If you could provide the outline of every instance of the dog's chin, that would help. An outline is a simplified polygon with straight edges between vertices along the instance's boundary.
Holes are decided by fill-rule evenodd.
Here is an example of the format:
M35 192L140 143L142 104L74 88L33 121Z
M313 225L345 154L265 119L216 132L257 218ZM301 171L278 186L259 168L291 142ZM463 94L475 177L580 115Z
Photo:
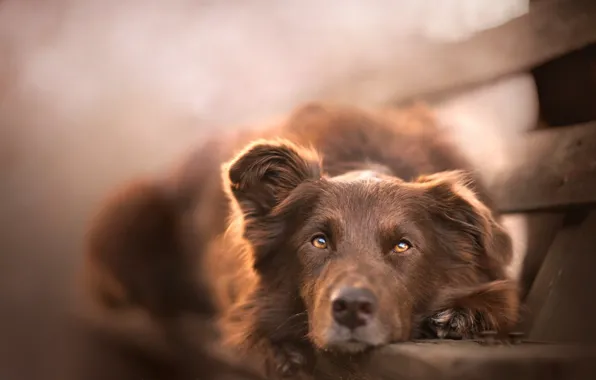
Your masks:
M348 340L346 341L338 342L334 342L327 344L327 351L344 354L357 354L362 353L368 351L372 349L377 346L368 343L356 340Z
M357 354L366 352L378 347L379 347L389 343L380 336L357 336L363 334L356 334L336 331L327 331L327 333L323 335L324 339L315 339L315 344L324 351L332 353L345 354Z

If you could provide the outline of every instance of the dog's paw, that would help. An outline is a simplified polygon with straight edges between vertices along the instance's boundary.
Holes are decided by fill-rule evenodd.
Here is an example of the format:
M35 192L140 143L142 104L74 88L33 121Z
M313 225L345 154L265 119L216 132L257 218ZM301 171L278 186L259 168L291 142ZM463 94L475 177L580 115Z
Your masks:
M313 359L310 350L304 346L291 343L284 343L280 344L276 344L272 349L272 360L269 367L274 373L270 372L270 376L274 378L303 378L309 371L310 366Z
M480 327L480 324L476 315L472 311L463 309L446 309L434 315L430 319L430 326L438 338L443 339L468 339L472 338L477 334Z

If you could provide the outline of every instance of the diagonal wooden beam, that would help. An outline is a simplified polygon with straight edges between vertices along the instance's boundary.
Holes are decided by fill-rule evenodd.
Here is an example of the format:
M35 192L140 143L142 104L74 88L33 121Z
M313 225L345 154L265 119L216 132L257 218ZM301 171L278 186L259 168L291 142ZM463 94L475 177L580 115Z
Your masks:
M529 70L538 65L562 55L596 42L596 0L542 0L531 4L530 12L497 27L476 34L471 38L455 43L433 42L421 43L417 40L415 45L396 46L396 61L392 67L390 62L386 68L362 72L337 86L323 91L322 96L342 101L357 101L361 103L369 101L358 94L367 94L370 88L383 88L383 94L379 94L379 98L388 98L397 103L416 98L434 97L443 93L468 88L512 74Z
M573 206L596 205L596 122L561 128L550 128L530 132L525 136L519 153L511 156L507 166L496 180L490 184L497 205L502 212L524 212L557 209Z

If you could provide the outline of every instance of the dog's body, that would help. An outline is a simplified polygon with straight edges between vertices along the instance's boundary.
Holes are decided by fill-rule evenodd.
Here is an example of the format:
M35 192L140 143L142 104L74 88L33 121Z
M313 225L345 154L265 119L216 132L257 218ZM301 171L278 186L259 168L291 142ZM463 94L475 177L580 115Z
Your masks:
M173 220L154 228L178 231L144 246L155 256L133 249L150 258L136 275L126 273L143 257L120 252L129 258L109 259L103 246L111 233L94 238L91 262L111 274L93 282L96 293L104 299L124 299L160 314L187 307L193 275L205 280L214 298L224 345L236 350L270 375L287 375L312 367L315 351L353 354L396 341L403 341L429 332L439 336L469 337L479 329L507 329L516 320L518 303L515 285L506 277L505 267L511 258L511 241L491 211L489 198L478 180L462 172L471 168L436 127L431 116L423 109L371 113L360 110L312 104L297 110L283 126L207 143L168 183L167 196L176 201L165 211ZM200 275L188 270L195 267L203 268ZM167 256L159 252L170 250L178 254ZM120 243L116 237L114 256Z
M199 275L201 262L191 257L196 255L195 246L186 238L187 224L187 198L173 183L150 180L133 183L106 201L101 211L93 222L87 238L88 253L84 275L89 296L83 299L78 313L72 321L71 370L64 378L71 380L126 380L137 379L168 380L260 380L260 376L239 361L212 347L218 347L216 330L210 321L215 311L203 277Z

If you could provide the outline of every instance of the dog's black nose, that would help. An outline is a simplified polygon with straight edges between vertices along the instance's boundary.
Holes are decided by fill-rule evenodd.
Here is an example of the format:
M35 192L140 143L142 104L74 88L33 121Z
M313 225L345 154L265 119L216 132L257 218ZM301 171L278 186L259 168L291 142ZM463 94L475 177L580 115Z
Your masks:
M375 295L369 290L364 288L346 287L339 290L333 297L331 301L333 317L338 324L353 329L367 324L369 320L373 317L376 311L377 302Z

